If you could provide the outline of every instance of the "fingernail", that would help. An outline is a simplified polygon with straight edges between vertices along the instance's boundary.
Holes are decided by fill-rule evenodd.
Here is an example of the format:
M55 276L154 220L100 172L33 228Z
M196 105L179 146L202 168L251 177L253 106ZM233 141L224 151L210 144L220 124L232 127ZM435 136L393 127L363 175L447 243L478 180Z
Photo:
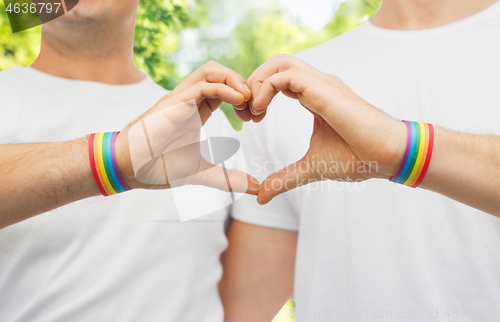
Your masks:
M244 83L244 87L247 91L251 92L250 88L248 87L246 83Z
M248 188L246 192L247 194L251 194L257 196L259 192L260 188L260 182L252 176L248 175L247 180L248 178Z
M243 110L245 110L247 106L244 104L240 104L242 105L233 105L233 108L240 111Z
M252 109L251 111L254 116L257 116L262 114L266 111L264 110L258 110Z

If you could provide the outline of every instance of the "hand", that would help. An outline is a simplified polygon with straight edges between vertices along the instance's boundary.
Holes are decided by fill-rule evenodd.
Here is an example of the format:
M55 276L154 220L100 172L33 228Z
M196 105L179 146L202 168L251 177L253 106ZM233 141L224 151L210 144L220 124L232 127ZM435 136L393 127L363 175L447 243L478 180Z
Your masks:
M200 152L200 143L201 128L223 101L231 104L238 105L251 98L251 94L240 75L233 71L215 62L209 62L201 67L188 77L170 93L161 99L149 110L118 134L116 146L117 164L127 185L131 188L162 189L188 185L202 185L228 191L228 182L231 191L257 194L260 185L256 179L238 170L227 170L206 161Z
M260 204L265 204L281 193L309 183L326 179L345 181L366 180L372 178L391 178L396 172L404 156L406 129L404 123L395 120L369 104L356 94L337 77L320 72L305 62L288 55L276 55L257 69L247 81L253 96L252 101L235 107L239 116L246 121L250 120L259 121L263 118L272 99L280 92L289 97L297 100L314 115L314 126L309 149L304 157L295 163L269 176L263 182L257 199Z

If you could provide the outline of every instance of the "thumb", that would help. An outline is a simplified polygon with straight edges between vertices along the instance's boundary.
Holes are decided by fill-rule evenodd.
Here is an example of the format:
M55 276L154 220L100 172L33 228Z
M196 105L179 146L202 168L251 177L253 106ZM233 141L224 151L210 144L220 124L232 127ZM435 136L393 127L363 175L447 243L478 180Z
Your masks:
M259 191L257 199L258 203L262 205L266 204L278 195L301 186L317 181L317 177L311 165L308 160L307 154L305 157L295 163L288 166L276 172L269 176L262 182L260 191Z
M260 184L258 180L246 173L242 171L234 169L230 169L220 166L211 165L209 168L199 173L198 181L196 179L196 184L205 186L228 192L245 193L253 195L257 195L260 188Z

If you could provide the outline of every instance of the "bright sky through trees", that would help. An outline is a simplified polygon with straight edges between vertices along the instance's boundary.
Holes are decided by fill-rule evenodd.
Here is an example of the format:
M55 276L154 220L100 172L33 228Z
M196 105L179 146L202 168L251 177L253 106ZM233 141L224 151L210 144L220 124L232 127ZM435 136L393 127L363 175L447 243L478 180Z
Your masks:
M341 0L311 0L307 1L301 0L280 0L284 7L288 8L293 16L298 17L299 21L306 26L314 31L320 31L326 24L330 22L339 5L345 1Z

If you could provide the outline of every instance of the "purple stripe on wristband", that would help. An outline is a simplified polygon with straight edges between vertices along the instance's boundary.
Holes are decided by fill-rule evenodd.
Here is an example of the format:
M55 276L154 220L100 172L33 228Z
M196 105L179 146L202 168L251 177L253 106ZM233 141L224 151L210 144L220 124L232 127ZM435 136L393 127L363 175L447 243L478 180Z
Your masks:
M406 159L408 158L409 153L411 145L411 139L412 139L411 135L412 131L411 130L411 126L409 122L408 121L404 121L406 125L407 131L407 141L405 153L401 164L400 167L394 177L389 180L393 182L399 177L399 176L404 168Z
M115 143L117 135L120 132L114 132L112 137L111 144L111 151L113 167L114 167L116 175L120 183L126 191L129 191L130 189L125 183L122 178L118 167L117 165L115 151Z

